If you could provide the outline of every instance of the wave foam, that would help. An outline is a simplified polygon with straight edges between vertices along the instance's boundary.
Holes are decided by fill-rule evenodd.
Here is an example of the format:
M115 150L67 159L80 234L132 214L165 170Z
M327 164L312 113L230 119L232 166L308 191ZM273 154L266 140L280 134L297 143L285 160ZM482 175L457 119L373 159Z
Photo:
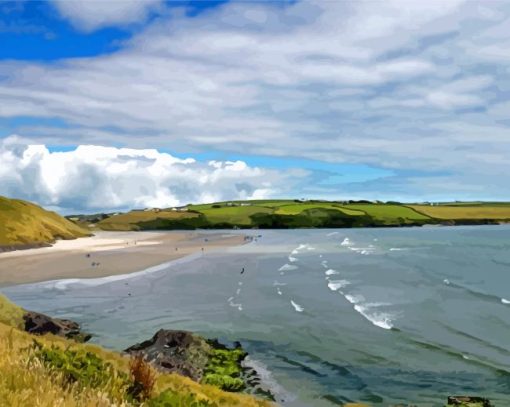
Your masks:
M504 304L510 304L510 301L504 298L501 298L501 302Z
M237 308L240 311L242 311L242 304L240 303L235 303L234 300L235 299L234 297L230 297L227 301L231 307Z
M345 238L344 238L342 242L339 244L342 246L348 246L352 245L352 244L349 238L347 237Z
M363 301L364 301L364 297L360 295L352 295L346 294L345 297L349 302L353 304L357 304Z
M325 273L325 275L329 276L331 275L335 275L339 274L339 272L335 270L331 269L328 269Z
M287 263L286 264L279 268L278 271L287 271L296 270L298 267Z
M345 287L351 283L347 280L330 280L328 283L328 288L333 291L336 291L340 289Z
M304 310L304 308L298 304L291 300L290 302L293 307L294 307L295 311L299 312L303 312Z
M357 304L353 306L355 310L362 315L374 325L384 329L389 330L393 328L392 319L392 315L385 313L380 313L376 312L370 313L369 311L369 307Z
M350 250L363 255L368 255L372 254L375 250L375 247L371 245L367 246L369 247L359 247L361 248L355 247L349 247L349 251Z
M393 329L393 321L394 317L392 314L375 311L371 309L381 306L387 306L392 304L384 303L368 303L362 304L365 300L364 296L358 295L353 295L345 294L344 296L350 303L354 305L354 309L366 319L374 325L381 328L388 330Z
M292 256L288 256L288 260L291 262L296 262L298 259L297 258Z

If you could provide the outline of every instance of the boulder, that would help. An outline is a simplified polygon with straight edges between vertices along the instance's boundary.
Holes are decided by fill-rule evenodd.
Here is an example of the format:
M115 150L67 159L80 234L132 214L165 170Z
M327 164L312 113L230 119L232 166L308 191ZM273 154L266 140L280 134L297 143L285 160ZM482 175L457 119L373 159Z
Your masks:
M192 379L198 382L202 379L212 348L204 338L186 331L172 330L167 330L161 329L150 339L127 348L125 352L132 354L142 353L147 361L151 362L159 369L166 372L174 372Z
M31 311L27 311L23 316L25 323L24 330L30 334L43 335L49 333L71 339L75 340L78 342L87 342L91 337L91 335L83 332L81 332L80 325L76 322L64 319L53 318L43 314Z

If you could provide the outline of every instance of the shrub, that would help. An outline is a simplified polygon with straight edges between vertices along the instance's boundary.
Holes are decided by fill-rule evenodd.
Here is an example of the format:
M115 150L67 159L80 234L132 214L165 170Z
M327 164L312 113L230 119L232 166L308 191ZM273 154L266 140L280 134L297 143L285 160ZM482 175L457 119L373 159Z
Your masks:
M154 370L150 366L144 359L142 354L137 354L131 358L130 365L129 364L130 374L133 382L128 391L135 399L145 400L150 398L154 388L156 377Z

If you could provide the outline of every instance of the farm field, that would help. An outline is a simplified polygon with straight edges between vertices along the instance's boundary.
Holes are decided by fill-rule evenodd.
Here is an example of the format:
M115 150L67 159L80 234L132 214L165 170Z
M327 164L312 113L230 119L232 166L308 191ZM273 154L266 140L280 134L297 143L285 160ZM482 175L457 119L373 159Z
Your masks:
M452 206L448 206L442 205L438 206L416 205L412 205L411 208L430 217L441 219L485 219L506 220L510 220L510 205L492 206L481 205L469 206L456 205Z
M450 204L444 203L431 205L421 204L406 204L359 201L303 201L286 199L278 200L230 201L186 206L175 209L157 209L139 210L113 215L102 215L107 217L92 226L97 229L127 231L132 230L150 230L236 228L283 228L316 227L370 227L421 226L425 224L477 224L506 222L510 221L510 204L502 202L493 203L473 202L455 202ZM86 221L86 217L71 218L81 225Z

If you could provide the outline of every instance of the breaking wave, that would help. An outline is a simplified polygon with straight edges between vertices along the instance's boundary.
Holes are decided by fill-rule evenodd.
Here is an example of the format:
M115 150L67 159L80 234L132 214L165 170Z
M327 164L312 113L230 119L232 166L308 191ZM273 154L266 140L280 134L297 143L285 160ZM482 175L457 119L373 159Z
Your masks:
M292 306L294 307L295 311L299 312L303 312L304 310L304 308L298 304L296 303L292 300L290 301Z
M379 327L383 329L390 330L394 328L393 322L394 316L391 314L382 312L375 310L376 307L391 305L386 303L365 303L365 298L360 295L351 295L347 294L343 296L353 305L355 310L375 326Z
M296 270L298 267L287 263L286 264L279 268L278 271L287 271Z
M347 280L330 280L328 283L328 288L333 291L336 291L340 289L345 287L351 283Z

